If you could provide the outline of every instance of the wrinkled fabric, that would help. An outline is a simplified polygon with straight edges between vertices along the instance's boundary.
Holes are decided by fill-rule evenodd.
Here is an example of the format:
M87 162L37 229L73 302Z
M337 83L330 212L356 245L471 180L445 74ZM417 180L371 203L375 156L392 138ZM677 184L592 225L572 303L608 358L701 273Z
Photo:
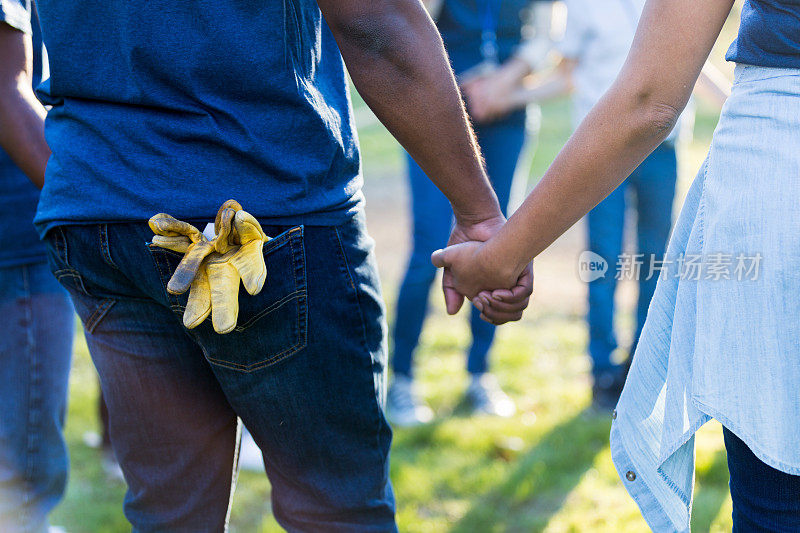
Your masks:
M694 432L713 417L743 440L761 461L787 474L800 475L800 391L800 320L800 239L800 70L737 65L733 92L725 105L707 158L688 194L668 248L665 267L657 287L611 431L612 456L624 484L654 531L688 531L694 474ZM696 265L689 270L690 259L700 256L701 269L695 277ZM729 260L726 278L720 265ZM747 271L758 262L757 273Z
M259 220L282 224L338 225L355 216L362 205L360 159L342 56L315 0L275 0L267 2L218 2L210 0L110 0L102 2L39 0L38 5L45 40L50 50L51 78L38 89L41 99L52 106L44 130L52 152L36 220L41 235L58 223L144 221L157 212L167 212L180 219L214 217L219 206L229 198L238 198Z

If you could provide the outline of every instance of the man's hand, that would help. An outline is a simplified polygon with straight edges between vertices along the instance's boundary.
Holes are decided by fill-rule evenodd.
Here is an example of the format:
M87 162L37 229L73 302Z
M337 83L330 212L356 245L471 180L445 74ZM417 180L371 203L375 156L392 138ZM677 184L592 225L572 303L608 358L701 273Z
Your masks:
M519 320L528 304L533 288L533 277L532 266L528 265L521 273L512 272L505 268L502 258L486 256L484 243L476 241L465 241L434 252L432 259L435 266L444 268L443 283L448 314L455 314L462 305L464 296L468 297L482 313L481 317L488 322L498 325L510 321Z
M448 246L474 241L483 242L492 237L505 223L505 217L500 214L494 217L479 221L465 222L457 219L449 240ZM452 272L446 268L443 272L442 285L447 312L451 315L456 314L463 304L465 294L456 290Z

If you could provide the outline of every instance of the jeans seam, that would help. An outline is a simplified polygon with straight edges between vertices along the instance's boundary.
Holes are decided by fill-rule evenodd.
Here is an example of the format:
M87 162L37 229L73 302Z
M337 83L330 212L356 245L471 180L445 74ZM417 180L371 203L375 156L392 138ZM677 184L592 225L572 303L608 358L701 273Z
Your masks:
M347 276L351 289L356 292L357 297L357 289L354 282L346 256L338 227L334 229L336 238L344 265L344 271ZM364 332L365 337L367 332ZM362 317L362 323L363 321L363 315Z
M23 279L24 303L26 326L26 358L29 363L27 410L26 462L23 495L23 505L21 511L21 523L26 524L30 519L30 504L33 496L29 481L33 477L37 462L35 457L37 449L37 444L35 439L37 422L36 410L34 406L38 399L36 389L39 384L39 362L36 356L36 341L32 331L33 325L33 315L28 267L24 267L22 271Z
M334 231L339 247L343 264L352 288L356 306L358 310L361 329L361 336L362 348L366 353L370 353L370 365L369 372L374 375L374 360L371 354L367 340L366 324L359 291L354 282L352 275L351 270L342 242L339 228L335 226ZM378 399L373 390L373 402L375 410L375 453L381 456L381 424L382 408ZM380 457L384 463L388 460L388 457ZM372 381L374 389L375 384L373 376Z
M113 260L110 253L109 241L108 236L108 224L99 224L98 226L99 240L101 248L101 255L105 263L117 270L120 270Z
M92 314L86 321L85 326L87 332L91 334L94 330L99 322L116 302L114 299L106 298L101 301Z

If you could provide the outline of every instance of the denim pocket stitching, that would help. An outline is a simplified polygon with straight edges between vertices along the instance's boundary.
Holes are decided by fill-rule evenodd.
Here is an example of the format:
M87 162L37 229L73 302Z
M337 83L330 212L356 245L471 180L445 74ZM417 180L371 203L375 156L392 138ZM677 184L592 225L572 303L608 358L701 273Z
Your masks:
M307 289L303 288L304 289L298 289L275 302L251 318L244 324L236 326L235 331L244 331L250 327L255 322L259 320L263 317L271 313L284 305L294 299L305 295Z
M61 226L53 227L53 239L52 237L53 246L59 258L65 265L69 267L67 242Z
M85 322L85 328L88 333L93 333L95 328L117 301L113 299L109 298L102 300L93 313Z
M240 364L215 358L205 354L206 359L216 365L239 371L251 372L269 366L289 357L307 346L307 289L305 275L305 262L303 240L304 230L303 226L298 226L285 232L277 238L264 244L272 246L263 252L266 257L288 244L291 249L292 272L295 290L248 320L243 326L237 326L235 331L242 332L248 329L259 320L295 299L298 307L296 327L297 335L297 341L292 345L264 360L249 364ZM158 271L165 292L168 278L169 266L165 258L170 255L176 258L182 258L183 254L161 248L150 243L146 243ZM169 294L171 309L180 315L186 308L175 300L176 296ZM299 251L296 245L299 241L300 245Z
M86 296L92 296L88 291L85 286L82 277L79 272L71 268L67 268L56 271L54 274L57 280L61 283L64 278L72 278L75 283L75 289L79 292Z

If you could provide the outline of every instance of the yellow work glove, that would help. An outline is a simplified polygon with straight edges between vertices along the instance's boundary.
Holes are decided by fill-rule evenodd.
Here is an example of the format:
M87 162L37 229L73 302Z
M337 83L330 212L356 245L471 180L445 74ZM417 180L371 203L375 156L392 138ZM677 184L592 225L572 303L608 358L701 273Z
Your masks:
M215 221L216 238L210 242L204 235L191 225L164 214L155 215L150 221L150 226L155 234L152 244L185 254L168 284L168 291L177 295L190 290L183 318L184 324L189 330L202 323L211 313L213 328L219 333L228 333L235 328L238 316L238 297L240 279L249 294L256 295L261 291L266 279L266 267L263 256L263 244L269 240L256 219L241 208L237 202L230 200L220 208Z

